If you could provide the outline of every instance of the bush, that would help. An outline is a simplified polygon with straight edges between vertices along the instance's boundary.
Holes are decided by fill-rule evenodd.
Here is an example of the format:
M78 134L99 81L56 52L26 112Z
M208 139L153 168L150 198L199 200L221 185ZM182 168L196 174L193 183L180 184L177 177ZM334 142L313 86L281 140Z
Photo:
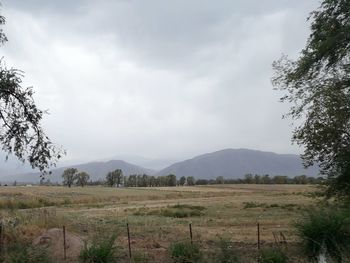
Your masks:
M338 262L342 262L343 256L350 244L350 227L349 212L335 208L334 209L324 208L323 209L310 211L302 221L296 224L297 234L301 238L305 253L313 260L316 260L321 253L326 252L326 254Z
M326 252L326 255L334 259L338 262L342 262L343 255L350 246L350 219L348 211L340 210L335 208L331 209L324 209L310 211L304 219L296 225L297 232L302 241L305 253L309 256L310 259L316 260L321 252Z
M132 262L133 263L149 263L150 261L149 256L148 258L147 254L139 252L135 252L137 253L133 253Z
M191 217L197 217L203 215L203 212L201 211L205 210L205 207L201 206L187 205L183 205L177 204L179 205L169 206L168 208L164 209L161 210L161 214L166 217L182 218Z
M223 263L236 263L240 262L239 258L237 255L235 250L234 250L231 242L225 239L220 239L219 245L220 249L220 252L218 256L217 254L218 262Z
M46 250L41 248L36 248L28 244L17 243L8 247L6 255L2 262L7 263L51 263L54 262L50 259Z
M284 263L288 262L287 256L285 254L281 249L277 248L268 248L270 249L265 249L261 251L260 258L260 262L263 263Z
M117 258L117 249L114 244L117 236L113 235L109 238L103 239L99 241L94 241L89 247L87 246L82 250L79 257L81 262L84 263L112 263L116 262Z
M194 244L192 244L189 242L179 242L172 244L170 247L170 251L171 257L175 263L192 263L201 262L201 253L198 245Z

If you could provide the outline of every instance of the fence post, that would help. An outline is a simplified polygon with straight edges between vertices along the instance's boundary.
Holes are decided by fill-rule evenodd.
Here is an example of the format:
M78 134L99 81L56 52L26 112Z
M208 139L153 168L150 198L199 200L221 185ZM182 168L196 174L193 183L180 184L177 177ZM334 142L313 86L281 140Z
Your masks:
M190 238L191 244L193 244L193 240L192 229L192 225L190 222L189 226L190 234Z
M257 243L258 251L260 251L260 225L258 221L257 226L257 234L258 242Z
M130 261L131 261L132 255L131 249L130 234L129 225L127 222L127 228L128 242L129 256Z
M63 242L64 256L64 260L66 260L66 230L64 225L63 228Z
M0 255L2 255L3 247L3 225L4 224L0 223Z

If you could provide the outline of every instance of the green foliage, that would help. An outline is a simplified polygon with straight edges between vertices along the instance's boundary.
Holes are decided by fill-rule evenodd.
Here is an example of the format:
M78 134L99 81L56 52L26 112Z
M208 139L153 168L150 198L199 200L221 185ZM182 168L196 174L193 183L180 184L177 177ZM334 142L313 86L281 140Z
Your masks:
M186 182L186 178L187 177L183 176L179 179L179 185L183 186Z
M81 263L115 263L117 259L117 249L115 245L114 245L116 238L115 234L111 236L111 237L100 240L95 240L90 246L86 246L81 252L79 258Z
M277 208L291 210L298 205L290 203L288 204L280 204L274 203L270 204L254 202L243 202L243 207L244 209L255 208L262 208L266 209L271 208Z
M186 178L187 184L187 185L191 186L195 185L195 180L193 176L189 176Z
M177 204L179 205L170 206L165 209L162 209L161 212L162 215L168 217L180 218L195 217L203 215L203 210L205 210L205 207L201 206L187 205L183 205Z
M315 164L320 165L321 173L328 175L328 196L335 196L341 198L350 197L350 80L350 29L349 25L350 11L350 0L323 0L320 8L311 13L311 32L305 48L301 51L301 55L295 62L283 56L279 61L274 62L273 66L276 74L273 79L274 86L285 93L280 101L292 103L288 116L295 120L302 120L302 124L295 129L292 140L300 145L304 146L305 150L302 156L306 167Z
M288 259L285 253L279 248L270 248L266 249L263 249L260 253L260 262L263 263L287 263L288 261Z
M65 185L69 187L71 187L76 179L76 176L78 172L79 171L75 168L67 168L69 169L65 169L62 175L63 181L63 185Z
M296 224L296 228L299 236L301 238L305 253L312 259L316 259L321 252L325 250L327 254L338 262L342 262L343 254L350 246L350 215L349 211L340 210L336 208L329 209L325 209L310 211L302 221Z
M168 184L166 185L171 186L176 186L177 180L175 175L174 174L170 174L167 176L168 180Z
M46 250L41 248L37 248L27 244L19 243L19 242L9 246L7 249L7 252L4 259L0 262L9 263L51 263L54 262L50 259L48 254Z
M77 173L75 177L76 177L76 184L79 186L84 187L88 182L90 178L90 175L85 172L80 172L78 173Z
M171 258L172 258L174 263L192 263L201 262L202 256L202 254L200 250L198 245L194 244L192 244L189 242L179 242L171 244L170 248L170 252Z
M111 186L112 187L116 186L119 187L121 185L123 177L123 173L121 169L117 169L113 171L108 173L106 176L106 181L107 185Z
M219 242L220 252L216 257L217 258L217 262L224 263L237 263L241 262L238 256L236 251L235 251L231 242L226 239L221 238Z
M1 57L0 62L0 142L2 145L1 149L9 154L13 154L22 162L28 161L33 168L38 168L43 174L47 173L49 168L54 165L64 152L53 144L43 130L41 126L42 119L45 112L37 108L33 98L33 90L31 87L23 88L22 85L23 72L14 68L8 69ZM8 40L0 27L0 45L4 44ZM0 26L5 25L5 18L0 15Z

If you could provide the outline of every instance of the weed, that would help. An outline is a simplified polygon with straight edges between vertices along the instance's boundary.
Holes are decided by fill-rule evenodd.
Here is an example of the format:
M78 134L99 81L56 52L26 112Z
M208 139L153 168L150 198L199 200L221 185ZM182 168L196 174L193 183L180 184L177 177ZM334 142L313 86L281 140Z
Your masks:
M309 211L306 217L300 222L296 224L297 233L302 240L302 245L303 243L305 253L312 259L316 259L319 255L321 253L325 251L327 254L338 262L342 262L343 255L347 248L350 247L350 222L349 211L340 210L336 208L328 209L324 208L319 210L313 210Z
M18 243L20 242L13 244L7 248L7 252L3 261L1 262L8 263L51 263L54 262L50 259L46 250L41 248L36 248L30 245L31 244Z
M239 263L240 261L238 256L236 252L233 247L232 242L229 241L229 240L221 238L219 242L219 246L220 250L219 254L216 256L218 260L218 262L223 263Z
M117 250L114 244L117 236L113 235L111 237L103 239L99 241L95 240L90 246L85 246L85 247L81 252L79 257L81 262L84 263L112 263L116 262L117 253Z
M132 258L132 263L149 263L150 261L150 260L147 254L139 252L138 252L134 253L134 254Z
M260 262L263 263L287 263L288 261L288 259L284 252L281 249L277 248L269 248L261 251L260 258Z
M166 217L182 218L191 217L197 217L203 215L203 211L205 208L201 206L186 205L182 205L178 204L178 205L171 206L165 209L162 209L160 214Z
M178 243L173 243L170 247L170 251L171 259L172 257L174 263L192 263L201 262L202 256L201 252L198 245L194 244L192 244L189 242L176 242Z

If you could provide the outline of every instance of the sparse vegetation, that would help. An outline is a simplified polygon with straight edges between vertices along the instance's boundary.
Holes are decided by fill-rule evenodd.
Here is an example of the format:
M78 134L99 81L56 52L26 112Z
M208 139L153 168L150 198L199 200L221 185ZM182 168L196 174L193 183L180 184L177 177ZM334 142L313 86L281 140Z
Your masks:
M293 228L293 222L298 217L299 209L284 209L292 204L294 208L304 207L315 203L318 200L303 193L311 193L316 187L305 185L222 185L201 186L138 188L122 188L118 190L108 187L67 187L41 186L23 187L19 186L2 188L0 195L0 202L11 202L13 209L1 210L1 217L6 220L5 230L7 236L12 228L16 230L9 240L17 236L23 236L29 241L40 234L43 229L60 228L64 225L89 242L96 236L106 233L117 233L118 254L122 262L127 254L126 221L130 226L134 261L147 262L146 256L143 260L141 255L147 255L149 262L157 262L159 252L162 257L163 262L169 263L169 255L165 256L170 245L185 240L189 240L189 222L192 222L194 244L202 244L203 259L208 258L215 262L221 256L225 257L233 255L226 260L234 259L237 255L244 263L246 258L256 259L256 246L252 246L256 241L256 218L262 214L261 223L263 227L262 238L268 244L274 242L272 231L283 231L289 240L297 241ZM230 234L232 247L220 247L220 243L215 242L217 235L221 235ZM245 203L255 204L256 208L244 209ZM25 203L25 210L20 209L24 206L20 203ZM36 207L41 209L31 209Z
M202 262L200 261L202 258L202 254L197 244L192 244L189 242L176 242L170 246L170 253L174 263L193 263Z
M219 242L219 246L220 250L218 254L217 256L216 254L217 262L220 263L237 263L241 262L238 255L234 248L234 245L229 240L222 238L221 238Z
M279 248L277 247L273 247L275 248L267 248L262 250L260 256L260 262L263 263L287 263L288 261L287 255Z
M342 262L344 254L350 246L350 214L348 210L342 210L332 207L332 209L323 208L323 209L309 211L304 219L300 222L296 224L299 236L302 240L304 251L312 260L316 260L322 253L332 258L338 262Z
M203 215L203 210L205 210L205 207L201 206L189 205L184 205L176 204L178 205L169 206L168 208L164 209L161 210L161 214L164 216L169 217L179 218L194 217Z
M8 247L5 255L1 260L1 262L6 263L54 263L54 262L50 257L48 253L45 249L32 246L30 243L20 242L16 241Z
M86 245L84 249L81 251L80 256L80 262L85 263L113 263L117 262L117 249L115 245L116 237L115 235L110 236L110 237L102 239L94 240L92 244L88 245Z

